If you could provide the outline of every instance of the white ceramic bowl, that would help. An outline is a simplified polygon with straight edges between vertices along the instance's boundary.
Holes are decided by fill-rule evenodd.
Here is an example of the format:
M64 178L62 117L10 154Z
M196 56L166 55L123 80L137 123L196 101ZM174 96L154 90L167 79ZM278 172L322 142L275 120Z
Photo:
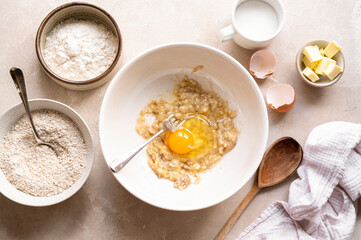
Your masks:
M342 76L345 69L345 59L343 54L340 50L332 59L336 61L336 64L342 68L343 68L343 71L335 77L332 81L325 76L319 75L320 80L319 80L315 82L310 81L306 76L304 76L302 72L305 68L306 67L302 61L302 59L305 55L303 53L304 48L308 46L318 45L320 47L325 49L329 43L329 41L321 40L315 40L304 45L298 52L296 58L296 67L297 71L300 76L305 82L306 83L314 87L316 87L321 88L330 86L336 83Z
M67 199L77 192L82 187L89 175L94 161L94 149L92 137L89 128L81 116L72 109L64 104L56 101L45 99L35 99L29 101L31 111L46 109L55 110L64 114L71 118L78 127L82 134L85 141L87 152L85 169L80 179L69 188L63 192L57 195L49 197L38 197L29 195L17 189L8 181L0 168L0 191L3 195L12 200L21 204L31 206L36 206L36 207L53 205ZM13 107L4 113L0 118L0 143L5 135L21 116L25 114L25 110L22 103Z
M145 141L142 137L135 132L136 120L142 108L154 97L173 89L177 79L185 74L199 81L205 89L211 86L221 97L228 100L231 107L237 111L236 125L241 131L236 147L222 158L212 169L202 173L200 184L191 184L184 192L174 188L171 181L158 178L147 164L147 155L145 149L138 154L126 167L114 175L119 182L130 192L137 197L150 204L164 209L184 211L205 208L221 202L237 192L248 181L258 168L265 149L268 133L268 118L264 101L261 93L256 83L243 66L230 56L223 52L214 48L199 44L191 43L172 43L153 48L139 55L125 65L112 81L106 93L102 104L99 123L100 139L101 145L105 159L108 165L115 159ZM203 69L191 74L192 69L199 65L204 65Z
M89 90L100 86L113 78L115 74L120 68L122 53L122 40L120 31L116 22L108 12L92 4L81 2L73 2L71 3L67 3L56 8L46 16L40 25L36 35L35 44L37 56L42 67L49 77L61 86L74 90ZM56 24L71 17L79 19L88 19L97 21L102 23L110 29L115 35L118 41L118 47L116 56L113 62L105 72L91 79L80 81L70 80L56 74L47 64L43 56L43 49L45 44L45 40L48 33L50 31L56 26Z

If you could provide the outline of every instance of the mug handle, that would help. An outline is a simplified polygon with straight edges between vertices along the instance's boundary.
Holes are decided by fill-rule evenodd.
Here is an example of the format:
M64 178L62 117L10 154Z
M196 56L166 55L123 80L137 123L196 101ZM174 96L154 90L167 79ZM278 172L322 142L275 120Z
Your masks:
M235 31L232 25L230 25L222 29L218 32L217 37L219 41L223 42L233 39L233 37L235 33Z

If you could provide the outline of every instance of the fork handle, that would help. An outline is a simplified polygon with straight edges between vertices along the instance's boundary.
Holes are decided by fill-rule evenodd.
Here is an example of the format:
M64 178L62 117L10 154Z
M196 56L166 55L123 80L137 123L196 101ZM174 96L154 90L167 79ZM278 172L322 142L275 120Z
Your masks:
M112 171L112 172L116 173L120 171L130 160L146 146L157 137L165 131L163 128L162 130L161 130L155 134L145 142L141 145L132 151L123 156L123 157L113 160L109 166Z

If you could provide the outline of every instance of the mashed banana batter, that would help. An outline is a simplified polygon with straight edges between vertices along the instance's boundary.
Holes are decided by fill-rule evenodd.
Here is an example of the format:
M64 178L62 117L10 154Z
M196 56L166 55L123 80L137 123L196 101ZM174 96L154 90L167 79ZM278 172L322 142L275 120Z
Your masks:
M173 91L176 100L168 101L162 98L157 98L150 101L142 110L137 120L137 124L136 129L139 135L147 139L162 129L162 122L173 113L178 120L183 121L182 126L191 132L194 138L194 143L193 150L186 154L178 154L168 148L167 139L170 133L164 133L162 137L156 139L149 144L147 149L149 165L158 177L168 179L174 182L174 187L184 191L192 182L200 182L199 173L211 168L218 160L235 146L237 141L238 130L234 125L233 120L236 116L236 112L228 107L228 102L219 97L219 95L212 91L205 91L198 82L185 76L183 80L178 83ZM151 126L147 122L147 118L152 115L155 119Z

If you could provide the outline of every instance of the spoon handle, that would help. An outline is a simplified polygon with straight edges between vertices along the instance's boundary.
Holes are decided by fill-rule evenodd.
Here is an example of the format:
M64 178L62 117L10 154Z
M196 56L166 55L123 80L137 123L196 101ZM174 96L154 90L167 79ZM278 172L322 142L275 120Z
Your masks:
M215 238L215 240L224 240L228 233L232 228L238 219L247 207L249 204L259 192L261 190L260 189L256 180L255 183L249 192L245 197L241 203L239 205L225 224L219 232Z
M31 114L29 106L28 101L25 83L23 74L21 70L22 69L20 69L16 67L12 67L10 70L10 74L14 82L16 88L18 92L23 103L24 107L26 111L33 130L35 135L37 139L40 139L39 135L35 127Z

